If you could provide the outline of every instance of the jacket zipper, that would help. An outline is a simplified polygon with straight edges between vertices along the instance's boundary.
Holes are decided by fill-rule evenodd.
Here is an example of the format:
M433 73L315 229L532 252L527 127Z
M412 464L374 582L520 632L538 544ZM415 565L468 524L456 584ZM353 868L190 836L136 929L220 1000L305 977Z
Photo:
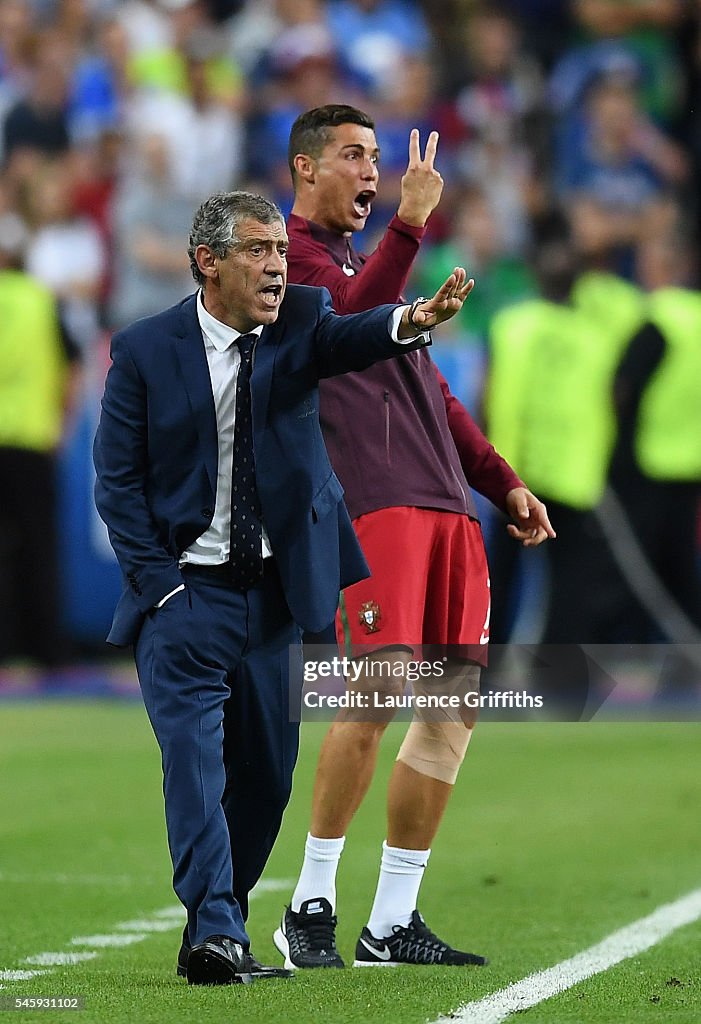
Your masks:
M451 471L456 483L457 483L463 498L464 505L466 512L469 508L469 504L467 500L467 496L460 480L454 468L451 465Z
M385 440L386 456L388 464L391 462L390 457L390 409L389 402L390 394L388 390L383 390L383 398L385 405Z

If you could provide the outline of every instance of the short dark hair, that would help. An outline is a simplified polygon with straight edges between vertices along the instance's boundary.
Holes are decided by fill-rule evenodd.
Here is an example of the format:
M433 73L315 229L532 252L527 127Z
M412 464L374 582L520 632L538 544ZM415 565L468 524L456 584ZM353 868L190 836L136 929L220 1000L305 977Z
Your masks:
M244 191L217 192L202 203L195 214L189 238L188 253L191 271L196 282L201 285L206 281L197 264L194 251L201 244L207 245L216 256L223 259L238 240L236 231L243 220L250 219L268 225L280 220L284 225L284 217L277 205L263 196Z
M288 162L294 187L296 183L296 175L294 161L296 155L302 153L317 160L324 148L332 140L332 129L344 124L355 124L374 130L376 125L371 117L359 109L352 106L340 104L327 104L327 105L311 109L297 117L291 129L288 147Z

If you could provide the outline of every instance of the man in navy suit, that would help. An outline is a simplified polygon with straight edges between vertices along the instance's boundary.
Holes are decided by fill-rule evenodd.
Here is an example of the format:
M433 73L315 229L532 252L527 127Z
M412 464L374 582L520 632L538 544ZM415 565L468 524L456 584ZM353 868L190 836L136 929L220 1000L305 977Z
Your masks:
M95 447L96 501L126 580L108 640L115 644L133 644L144 702L162 753L166 817L175 888L189 915L177 968L192 984L223 984L289 976L289 970L263 966L252 956L245 926L249 893L262 873L288 801L298 744L298 725L289 719L290 661L301 665L301 630L319 632L334 620L339 590L369 574L321 436L318 413L318 380L364 367L429 343L425 331L455 315L473 287L458 267L432 299L340 317L333 312L326 289L286 285L287 234L280 209L262 197L235 191L212 196L196 211L188 249L198 292L171 309L139 321L115 335Z

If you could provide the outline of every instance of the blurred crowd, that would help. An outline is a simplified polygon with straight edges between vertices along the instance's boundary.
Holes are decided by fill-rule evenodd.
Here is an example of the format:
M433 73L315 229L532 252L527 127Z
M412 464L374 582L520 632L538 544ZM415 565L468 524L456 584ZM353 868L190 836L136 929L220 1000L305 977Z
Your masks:
M55 422L31 436L1 409L22 401L55 405L69 423L79 366L88 367L112 330L179 300L193 288L185 244L194 208L218 189L245 188L266 193L288 213L292 199L286 144L292 122L304 109L330 102L354 103L374 117L381 154L381 191L361 246L368 252L396 209L411 127L441 132L437 163L447 185L410 281L413 294L429 294L454 265L464 265L478 283L461 316L437 341L436 348L470 353L471 380L464 391L471 411L534 491L555 507L554 526L573 516L573 534L563 525L549 557L564 559L565 585L549 565L553 609L566 605L580 624L578 637L550 615L544 632L554 640L699 640L697 516L701 470L701 365L677 335L694 333L701 349L701 311L696 309L701 231L701 2L697 0L145 0L0 0L0 302L21 321L17 281L28 276L37 287L35 304L53 296L56 322L36 329L54 334L61 354L44 392L18 386L20 353L34 343L27 326L6 342L0 326L0 458L30 452L49 462L62 433ZM647 586L634 626L620 617L625 597L608 613L601 591L631 556L611 530L613 500L625 527L637 506L655 504L646 485L674 491L656 513L666 517L664 551L659 551L660 519L637 530L637 557L651 577L620 578L620 592ZM0 504L0 612L16 605L20 585L29 556L17 538L16 511L32 500L25 487ZM494 541L495 640L513 635L520 592ZM667 451L682 448L686 457L670 461L663 445L636 436L646 405L649 430L675 406L684 442L667 430ZM647 401L645 390L673 351L677 360L667 394ZM677 311L650 307L647 297L658 288L683 294ZM0 658L17 652L16 632L0 626ZM605 546L619 547L618 558L591 568ZM679 619L654 615L668 596ZM26 467L3 462L3 468L27 481ZM552 319L555 306L580 320ZM48 521L33 527L54 542ZM586 608L572 595L587 590Z

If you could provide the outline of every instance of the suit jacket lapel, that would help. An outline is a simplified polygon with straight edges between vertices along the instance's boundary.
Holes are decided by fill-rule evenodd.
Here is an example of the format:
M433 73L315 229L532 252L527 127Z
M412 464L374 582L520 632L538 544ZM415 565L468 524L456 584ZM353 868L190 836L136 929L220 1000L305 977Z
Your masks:
M183 380L199 437L207 473L214 494L216 495L218 455L218 440L215 408L208 365L201 331L196 311L196 295L185 301L182 306L176 347L176 351L182 372Z
M252 380L252 400L253 426L255 435L261 437L265 427L276 354L285 332L285 325L278 320L275 324L263 329L260 340L256 347L255 358Z

